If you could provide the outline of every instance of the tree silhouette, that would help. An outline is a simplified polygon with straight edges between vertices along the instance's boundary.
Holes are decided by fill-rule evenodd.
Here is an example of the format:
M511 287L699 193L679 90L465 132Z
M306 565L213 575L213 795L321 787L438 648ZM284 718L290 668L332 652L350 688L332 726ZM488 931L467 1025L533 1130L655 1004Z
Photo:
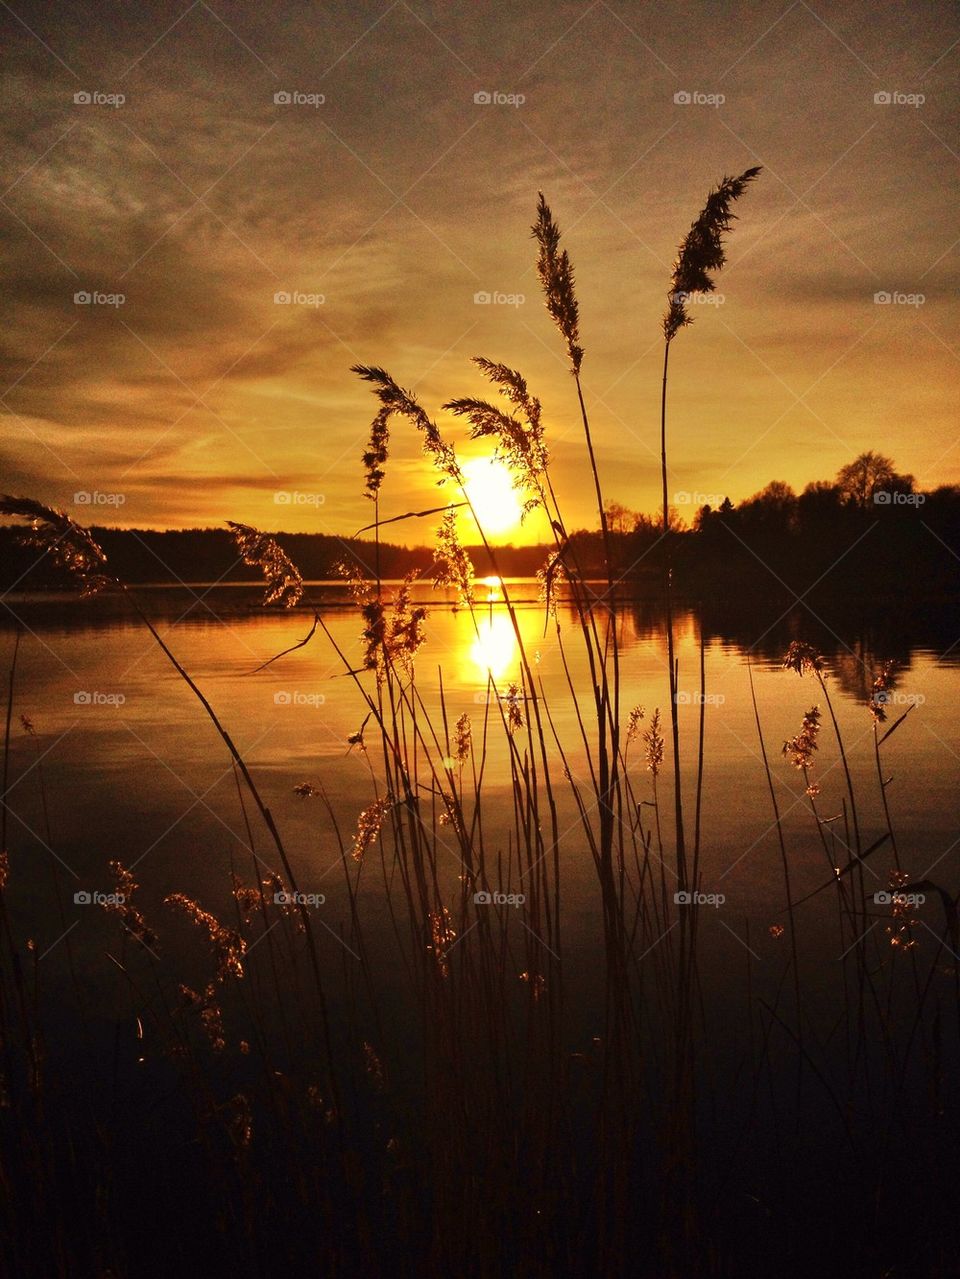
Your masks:
M914 480L911 475L900 475L895 471L892 459L871 450L861 454L852 462L841 468L837 475L837 485L844 499L863 510L873 504L875 494L879 491L912 492Z

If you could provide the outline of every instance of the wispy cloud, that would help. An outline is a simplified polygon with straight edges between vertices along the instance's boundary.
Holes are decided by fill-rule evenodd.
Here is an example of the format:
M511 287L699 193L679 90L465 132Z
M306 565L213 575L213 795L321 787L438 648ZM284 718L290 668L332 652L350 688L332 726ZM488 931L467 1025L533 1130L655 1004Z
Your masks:
M954 205L940 176L948 155L950 57L935 63L957 34L943 9L923 5L925 19L855 5L824 27L800 7L770 27L769 15L735 5L705 35L692 35L678 5L636 14L615 4L494 6L454 14L443 4L285 6L271 13L198 6L175 24L168 7L148 2L110 26L95 12L57 15L34 3L0 19L13 67L2 118L5 253L0 368L6 473L49 500L68 501L77 484L127 493L123 521L164 525L263 516L282 480L328 493L323 509L288 513L291 527L357 527L367 516L357 464L370 407L346 371L353 362L382 362L431 405L472 388L468 357L477 351L522 366L545 403L560 482L577 494L575 463L564 437L575 421L562 357L536 294L529 229L536 189L548 190L578 271L588 388L611 496L638 508L652 505L657 353L649 353L677 238L696 211L705 182L759 160L767 170L732 244L722 304L705 308L674 385L677 450L702 464L705 491L741 455L731 497L745 496L775 474L797 483L834 470L861 446L882 446L926 483L958 478L960 463L949 451L956 394ZM399 439L405 503L436 495L414 439ZM924 307L879 309L872 295L883 288L925 294ZM873 102L885 89L925 94L923 107ZM74 103L75 92L125 96L123 105ZM123 305L74 303L78 292L123 295ZM811 457L797 447L797 420L818 438ZM911 386L923 384L923 422L910 415Z

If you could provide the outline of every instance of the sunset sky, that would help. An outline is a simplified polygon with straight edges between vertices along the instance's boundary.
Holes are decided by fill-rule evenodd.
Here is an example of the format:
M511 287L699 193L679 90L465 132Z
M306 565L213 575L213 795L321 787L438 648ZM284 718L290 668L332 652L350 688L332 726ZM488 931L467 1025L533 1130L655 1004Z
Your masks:
M383 3L43 3L14 0L0 8L8 75L3 92L2 489L68 508L87 522L162 527L213 525L231 517L269 529L350 533L371 518L360 463L374 402L349 365L382 364L461 442L464 426L438 410L445 398L486 393L468 358L477 353L521 369L543 401L557 489L571 525L595 523L565 351L539 299L530 231L539 189L548 197L576 269L585 358L582 376L608 498L647 511L658 502L659 327L674 251L713 182L758 163L765 172L740 203L716 306L701 306L672 349L672 492L745 498L775 477L801 488L871 447L889 454L924 487L959 482L957 329L960 16L948 5L760 3ZM396 425L381 503L384 517L441 500L413 432ZM74 302L82 292L124 296L122 305ZM429 527L404 525L407 541L429 536ZM78 492L117 500L75 505Z

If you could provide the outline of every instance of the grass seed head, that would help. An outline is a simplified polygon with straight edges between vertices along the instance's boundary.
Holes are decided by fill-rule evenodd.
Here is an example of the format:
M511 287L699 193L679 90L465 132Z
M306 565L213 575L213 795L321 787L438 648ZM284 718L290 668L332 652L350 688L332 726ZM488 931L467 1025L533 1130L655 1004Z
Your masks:
M547 309L565 340L572 373L579 376L584 353L579 336L579 311L575 291L573 269L566 250L560 250L560 231L541 192L538 200L537 219L531 231L539 246L537 268Z
M679 248L673 271L667 309L663 319L663 334L669 343L679 330L692 322L686 303L689 294L714 292L715 284L711 274L720 270L727 261L722 238L730 230L735 217L731 207L760 172L760 167L752 167L736 177L724 177L715 189L710 192L703 208Z
M821 727L820 722L821 713L818 706L814 706L805 713L799 734L784 742L782 752L798 770L807 770L812 762L814 753L817 749L817 738ZM818 787L815 793L819 793Z
M33 499L3 496L0 499L0 514L26 520L30 522L19 538L23 544L39 551L49 559L57 569L66 573L81 589L81 595L91 596L117 584L115 580L103 571L107 563L107 556L88 530L79 525L63 512L46 506Z
M259 568L264 576L266 588L263 602L265 606L280 604L285 607L293 607L300 602L303 594L303 583L301 574L289 557L272 537L248 525L231 521L226 521L245 565Z
M817 650L811 645L802 641L791 641L782 663L783 669L789 669L794 671L801 677L810 672L819 675L823 670L823 661Z

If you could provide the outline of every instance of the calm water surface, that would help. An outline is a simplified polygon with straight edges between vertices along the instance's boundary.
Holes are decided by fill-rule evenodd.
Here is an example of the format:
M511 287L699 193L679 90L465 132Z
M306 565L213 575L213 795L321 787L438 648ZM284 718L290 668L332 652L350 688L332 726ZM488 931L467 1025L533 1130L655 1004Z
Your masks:
M111 891L110 859L135 867L145 912L163 921L165 894L184 890L217 912L228 909L231 867L252 880L252 852L273 866L272 850L255 822L252 850L229 757L201 708L142 625L111 602L11 599L0 637L0 663L7 672L15 645L14 618L23 623L16 673L7 817L15 918L56 972L66 928L77 963L102 967L104 914L71 902L73 892ZM768 926L783 917L783 873L751 698L751 672L789 853L796 897L817 888L829 872L799 774L780 754L808 707L823 700L816 683L780 669L782 653L793 636L813 639L825 654L834 704L857 788L864 847L883 833L867 689L880 662L895 657L900 668L889 720L914 707L884 749L884 772L902 859L915 879L931 877L956 893L960 855L958 692L960 688L960 627L953 618L823 622L806 610L753 616L733 607L716 617L688 608L677 616L684 787L691 812L695 793L701 632L706 678L702 838L704 889L726 898L707 925L722 963L741 966L746 947L758 962L778 959ZM304 782L323 787L348 841L359 812L373 797L369 757L346 743L365 718L362 699L327 637L319 631L308 645L256 674L254 668L306 635L312 614L263 612L249 587L140 591L170 647L207 696L248 763L281 829L303 891L325 895L322 917L333 951L346 913L342 863L330 818L319 800L298 799L293 788ZM520 674L516 642L498 590L473 620L425 590L427 642L417 658L417 682L427 708L438 711L441 677L450 726L465 711L480 736L489 672L501 688ZM561 653L561 640L585 717L591 713L588 677L577 630L561 606L561 639L537 603L534 583L510 583L527 649L575 777L584 778L584 759ZM656 604L640 602L618 607L623 707L660 708L668 727L665 643ZM594 868L551 741L560 810L565 947L590 955L598 936ZM485 776L492 801L485 819L488 845L510 860L510 808L506 753L493 726ZM333 638L352 667L363 664L359 617L333 585L311 587ZM814 770L822 817L842 814L844 781L832 731L825 725ZM374 928L387 927L382 876L370 873L363 886ZM652 782L638 741L628 756L638 799L652 800ZM51 869L56 864L69 895L63 916L53 907ZM669 848L669 749L658 790ZM877 888L886 888L891 855L885 848L871 862ZM826 892L807 911L815 938L817 914L836 910ZM454 885L460 862L450 841L448 870ZM502 889L521 890L515 866ZM19 715L30 719L35 737L22 730Z

